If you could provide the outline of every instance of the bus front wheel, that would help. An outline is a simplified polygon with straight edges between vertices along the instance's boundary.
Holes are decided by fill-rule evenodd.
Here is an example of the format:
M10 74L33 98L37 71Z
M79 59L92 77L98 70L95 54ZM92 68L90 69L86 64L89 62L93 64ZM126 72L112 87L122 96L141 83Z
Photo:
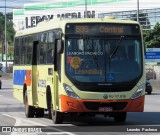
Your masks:
M119 113L114 115L114 121L117 122L125 122L126 120L127 113L125 112L121 112Z
M51 105L51 112L52 120L54 124L61 124L63 121L63 114L62 113L57 111L53 109L53 105Z
M27 91L25 93L25 113L26 117L31 118L29 117L34 117L35 113L35 108L33 106L29 106L28 104L28 100Z

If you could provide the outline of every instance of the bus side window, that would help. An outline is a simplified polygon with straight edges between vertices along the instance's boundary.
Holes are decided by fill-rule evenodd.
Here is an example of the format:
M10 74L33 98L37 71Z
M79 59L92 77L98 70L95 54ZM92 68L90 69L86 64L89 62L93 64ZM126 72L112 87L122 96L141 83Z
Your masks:
M48 38L47 49L47 64L52 64L54 59L54 53L53 55L54 51L54 49L53 51L54 47L55 41L54 43L55 39L54 41L54 36L53 32L49 32L48 34Z
M47 41L47 33L42 33L40 37L40 44L39 57L39 64L46 64L46 55Z
M26 40L25 36L23 39L22 37L22 41L21 52L21 64L26 64L26 60L27 52Z
M33 40L32 36L28 36L30 37L27 37L27 60L28 61L25 63L30 65L32 61L32 52Z
M20 64L20 48L19 50L20 44L20 38L16 38L15 40L15 44L14 55L15 55L14 58L14 63L15 65Z

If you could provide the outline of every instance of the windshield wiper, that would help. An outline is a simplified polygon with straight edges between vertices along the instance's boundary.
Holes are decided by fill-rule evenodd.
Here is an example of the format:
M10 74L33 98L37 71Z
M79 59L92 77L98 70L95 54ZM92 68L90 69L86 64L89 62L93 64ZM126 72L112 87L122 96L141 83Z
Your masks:
M121 42L124 37L125 36L121 36L121 37L118 42L116 46L112 52L109 57L109 59L111 59L118 49Z

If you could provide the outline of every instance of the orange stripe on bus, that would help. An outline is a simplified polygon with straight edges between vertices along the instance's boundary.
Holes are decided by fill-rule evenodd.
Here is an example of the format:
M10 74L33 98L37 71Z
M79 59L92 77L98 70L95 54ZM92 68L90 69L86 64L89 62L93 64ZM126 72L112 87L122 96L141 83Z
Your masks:
M144 96L141 97L137 99L133 99L121 100L90 100L74 99L69 97L65 95L61 95L60 97L61 103L61 111L64 112L99 112L98 110L92 111L94 110L90 110L85 107L84 102L101 103L114 103L119 102L119 103L123 102L127 102L127 104L123 109L119 110L112 111L114 112L142 112L144 109Z
M25 85L26 84L28 86L30 86L32 81L31 78L31 70L26 70Z

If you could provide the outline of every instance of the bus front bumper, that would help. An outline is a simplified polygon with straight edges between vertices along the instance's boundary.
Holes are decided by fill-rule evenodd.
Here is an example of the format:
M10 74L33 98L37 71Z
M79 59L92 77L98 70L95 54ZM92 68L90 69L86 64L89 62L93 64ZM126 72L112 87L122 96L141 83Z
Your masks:
M144 96L142 96L136 99L118 100L87 100L77 99L71 98L65 95L61 95L60 97L61 103L61 112L143 112L144 108Z

